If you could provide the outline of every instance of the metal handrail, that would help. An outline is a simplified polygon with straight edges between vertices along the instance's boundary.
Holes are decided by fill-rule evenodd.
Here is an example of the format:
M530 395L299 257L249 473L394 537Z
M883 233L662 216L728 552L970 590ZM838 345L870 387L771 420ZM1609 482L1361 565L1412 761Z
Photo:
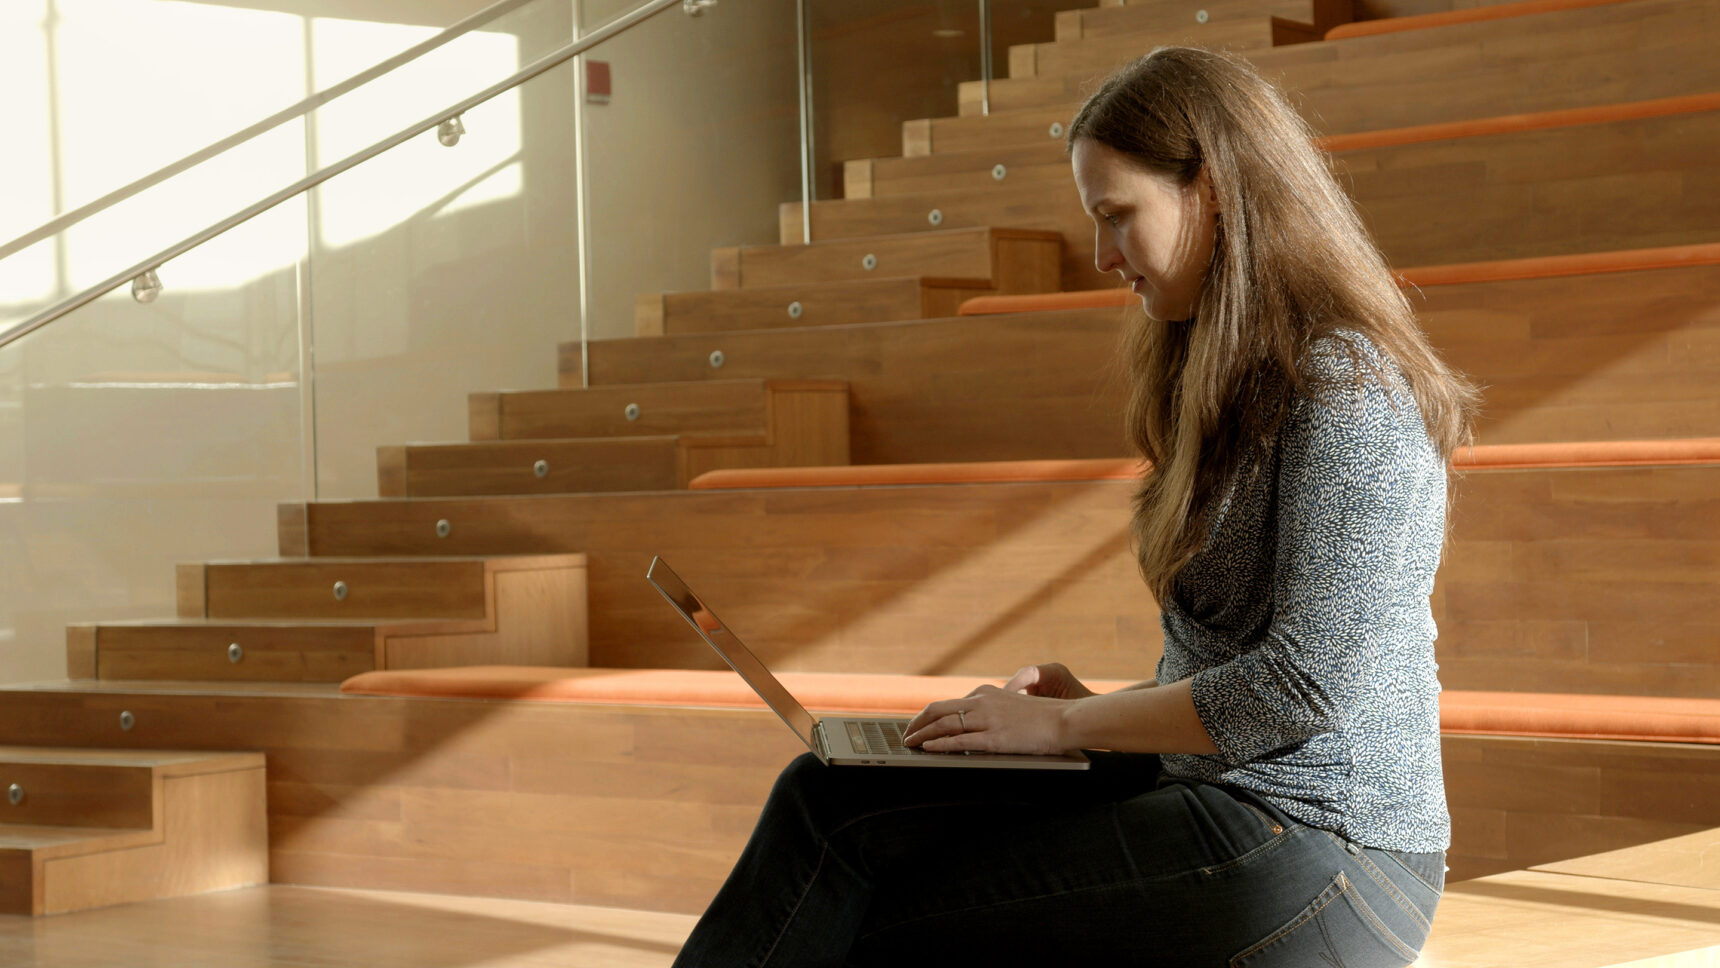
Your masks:
M705 0L649 0L629 12L618 16L603 27L543 57L513 75L460 102L316 172L271 195L30 318L0 334L0 348L92 302L129 281L185 253L296 196L487 101L566 62L672 6L679 5L690 12L706 4Z
M0 261L59 233L89 217L281 125L305 115L315 109L519 8L533 0L499 0L490 6L459 21L436 35L408 48L368 69L253 124L88 203L61 215L0 247Z

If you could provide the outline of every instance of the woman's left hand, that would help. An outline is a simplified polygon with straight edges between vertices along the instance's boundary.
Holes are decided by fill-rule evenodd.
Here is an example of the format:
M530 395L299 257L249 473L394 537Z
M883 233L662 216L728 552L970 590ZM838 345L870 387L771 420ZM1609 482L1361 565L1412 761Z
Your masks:
M1071 700L1033 696L984 684L965 697L931 703L908 723L903 742L935 752L979 751L1000 753L1061 754L1071 748L1065 739L1064 714Z

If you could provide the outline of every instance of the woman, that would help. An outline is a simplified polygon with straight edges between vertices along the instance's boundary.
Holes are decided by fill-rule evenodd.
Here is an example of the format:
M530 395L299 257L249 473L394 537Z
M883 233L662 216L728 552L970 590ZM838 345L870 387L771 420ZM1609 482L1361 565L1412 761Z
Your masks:
M829 769L806 755L781 776L742 859L682 951L681 965L1127 964L1378 967L1411 963L1424 943L1441 892L1449 833L1440 762L1431 594L1445 534L1447 460L1469 433L1478 393L1430 350L1409 306L1299 117L1244 61L1201 50L1163 47L1112 76L1082 107L1067 132L1075 182L1096 228L1096 267L1121 274L1147 310L1125 343L1132 380L1127 433L1152 467L1137 492L1133 527L1142 575L1161 606L1165 642L1156 680L1097 696L1059 663L1023 668L1005 686L931 704L910 723L907 743L936 751L1054 752L1097 749L1089 772Z

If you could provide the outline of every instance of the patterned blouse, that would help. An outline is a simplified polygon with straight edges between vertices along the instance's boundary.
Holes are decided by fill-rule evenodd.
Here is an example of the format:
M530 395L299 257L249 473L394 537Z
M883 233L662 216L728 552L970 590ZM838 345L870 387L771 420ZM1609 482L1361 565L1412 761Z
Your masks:
M1238 475L1218 505L1206 543L1178 575L1162 614L1165 644L1157 681L1168 683L1190 677L1196 709L1220 754L1165 756L1161 760L1170 775L1245 788L1299 821L1365 846L1411 852L1440 851L1449 846L1449 821L1442 778L1434 623L1429 604L1445 532L1446 467L1424 428L1421 412L1395 364L1358 332L1317 341L1307 363L1310 376L1348 380L1357 369L1338 343L1346 338L1388 374L1391 392L1370 379L1362 390L1336 389L1320 397L1299 394L1273 453L1256 476Z

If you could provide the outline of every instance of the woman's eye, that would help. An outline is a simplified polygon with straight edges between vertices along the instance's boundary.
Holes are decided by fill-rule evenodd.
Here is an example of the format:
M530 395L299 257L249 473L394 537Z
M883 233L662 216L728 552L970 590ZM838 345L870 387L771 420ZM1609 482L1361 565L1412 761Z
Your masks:
M1109 223L1114 226L1118 223L1118 217L1113 213L1106 213L1101 216Z

